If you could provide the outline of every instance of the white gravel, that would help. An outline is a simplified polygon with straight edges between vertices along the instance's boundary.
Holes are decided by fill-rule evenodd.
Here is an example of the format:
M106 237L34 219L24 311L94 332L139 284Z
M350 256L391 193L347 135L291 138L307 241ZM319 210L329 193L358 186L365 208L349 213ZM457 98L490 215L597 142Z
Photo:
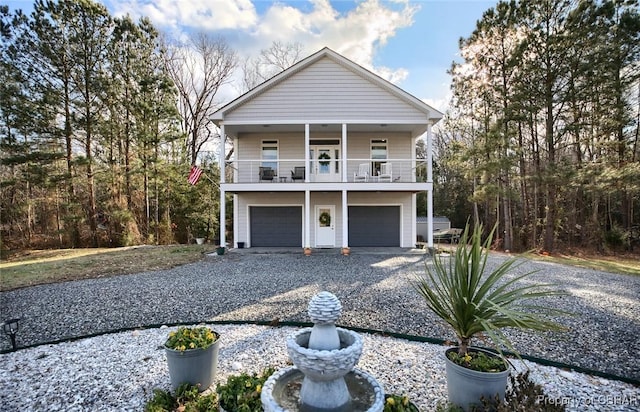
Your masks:
M104 335L56 345L45 345L1 355L0 384L0 409L10 411L141 411L155 388L169 390L170 384L164 351L161 346L170 328L157 328ZM446 402L446 386L442 346L374 335L364 334L364 351L358 367L374 375L388 393L407 394L422 411L433 411L438 403ZM555 402L564 402L570 411L636 411L640 406L639 389L631 385L527 362L533 380L544 385L546 391ZM261 372L266 366L285 367L288 361L285 344L286 337L294 332L295 328L246 325L213 325L221 335L217 382L225 382L227 377L232 374ZM514 362L518 369L523 369L522 363Z
M39 286L0 293L1 318L21 318L18 346L43 345L0 356L0 410L139 410L154 388L170 387L163 351L157 349L167 330L150 329L112 334L53 345L46 344L54 341L131 328L165 324L255 320L308 321L306 307L311 296L324 289L336 294L344 307L339 325L447 339L453 338L449 330L427 310L417 293L409 286L409 281L424 272L425 256L396 251L392 254L368 253L354 249L348 258L333 251L305 257L301 253L261 254L245 249L168 270ZM545 300L546 304L572 312L576 315L557 319L569 328L568 332L539 334L515 332L509 334L520 353L640 381L639 345L640 327L640 278L528 260L517 271L539 270L531 280L556 283L569 295ZM426 412L445 397L444 368L437 346L366 335L364 353L359 366L377 376L388 392L410 394ZM532 364L533 378L544 385L547 393L576 410L639 410L639 387L604 379ZM224 333L219 377L223 379L230 373L257 371L268 365L285 365L284 341L290 330L278 328L215 325ZM496 265L505 257L492 255L489 265ZM9 341L0 337L0 349L10 348Z

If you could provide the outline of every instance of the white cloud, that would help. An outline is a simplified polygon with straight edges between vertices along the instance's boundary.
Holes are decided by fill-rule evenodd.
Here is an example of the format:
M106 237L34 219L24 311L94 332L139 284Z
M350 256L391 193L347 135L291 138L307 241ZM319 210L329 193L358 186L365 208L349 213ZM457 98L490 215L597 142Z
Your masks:
M451 97L451 93L448 93L445 97L441 99L437 99L423 98L421 100L433 108L441 112L441 113L445 113L448 109Z
M111 0L113 14L117 16L127 14L134 16L147 16L156 25L166 30L175 31L182 28L204 30L246 29L255 25L259 20L253 3L249 0L215 0L211 1L191 0Z
M272 40L294 40L304 44L307 54L328 46L368 69L372 70L386 79L395 82L404 80L408 74L406 69L393 69L386 67L375 67L374 59L377 49L385 45L389 38L393 37L398 29L410 26L417 8L407 2L402 2L384 5L378 0L367 0L362 2L354 9L343 15L339 14L327 0L314 0L312 11L306 14L295 8L275 3L264 17L254 33L255 37L270 40L261 47L268 47Z
M311 7L310 11L275 1L263 15L258 15L253 3L249 0L103 0L111 4L110 8L115 15L129 14L135 17L148 16L157 27L178 37L190 30L223 31L229 43L242 57L255 56L262 49L270 47L273 41L302 43L305 56L327 46L388 80L397 84L408 77L408 71L403 68L375 67L374 62L375 53L400 29L411 25L418 6L410 4L408 0L387 1L377 0L363 0L354 9L342 14L334 9L329 0L310 0Z

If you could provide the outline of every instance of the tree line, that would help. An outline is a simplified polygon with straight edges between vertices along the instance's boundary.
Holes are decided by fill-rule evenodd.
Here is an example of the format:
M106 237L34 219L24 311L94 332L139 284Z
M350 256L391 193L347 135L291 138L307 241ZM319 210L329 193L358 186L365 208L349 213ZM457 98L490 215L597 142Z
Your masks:
M640 149L639 145L640 111L640 15L637 1L615 0L600 1L590 0L528 0L501 2L485 12L471 35L460 40L461 61L451 66L453 100L444 126L436 138L437 157L436 206L460 225L469 219L498 225L499 248L513 250L538 248L551 252L559 247L620 248L640 242Z
M217 157L206 150L222 143L209 117L221 104L219 90L236 78L238 94L248 90L302 58L302 45L275 43L256 57L241 61L223 38L195 32L185 45L158 32L147 18L112 17L105 7L90 0L37 0L29 16L0 5L1 66L0 79L0 229L2 248L111 246L187 242L194 237L217 237L219 200L218 181ZM471 36L460 40L461 61L451 65L452 97L445 119L435 132L435 214L449 216L457 227L470 220L499 225L499 248L513 250L541 248L551 252L560 246L630 245L640 218L639 78L640 22L637 0L546 0L499 3L485 12ZM208 177L195 188L186 183L186 177L196 158ZM425 200L421 193L417 212L423 215ZM226 147L227 159L233 156L233 147Z
M217 237L219 200L217 160L210 150L220 144L220 137L209 117L220 106L219 93L239 65L237 56L223 38L195 32L186 43L181 43L160 34L146 17L134 22L129 16L113 18L104 6L90 0L37 0L30 15L0 6L1 65L0 80L0 125L1 171L0 200L2 248L114 246L154 243L188 242L194 237ZM277 63L299 59L301 45L275 43L257 58L243 62L244 81L240 88L249 88L278 69ZM195 188L186 184L186 177L197 158L207 177Z

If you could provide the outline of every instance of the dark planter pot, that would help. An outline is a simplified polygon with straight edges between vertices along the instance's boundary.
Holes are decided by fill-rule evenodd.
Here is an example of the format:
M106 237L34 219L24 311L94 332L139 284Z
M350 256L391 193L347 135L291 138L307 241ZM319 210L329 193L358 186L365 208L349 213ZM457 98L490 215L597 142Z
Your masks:
M507 370L500 372L482 372L469 369L461 366L448 359L447 353L459 350L455 347L446 350L444 354L446 364L447 384L449 399L450 402L468 411L473 404L481 405L481 397L492 398L497 394L504 399L508 379L511 369L507 362ZM483 352L490 356L498 356L493 353L472 347L470 350Z
M165 347L172 389L175 391L182 383L188 383L192 385L198 385L201 392L207 389L213 382L217 372L218 356L220 341L219 339L206 349L192 349L183 351L179 351Z
M217 247L216 251L217 255L224 255L225 249L225 247L219 246L221 247Z

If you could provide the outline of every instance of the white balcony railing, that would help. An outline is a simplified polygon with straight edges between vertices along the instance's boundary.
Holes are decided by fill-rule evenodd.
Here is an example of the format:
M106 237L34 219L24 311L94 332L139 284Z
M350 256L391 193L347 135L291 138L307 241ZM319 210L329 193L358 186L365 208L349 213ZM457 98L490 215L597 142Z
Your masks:
M356 159L338 160L331 159L309 160L305 166L305 159L288 159L280 158L275 160L234 160L226 162L226 167L233 170L233 181L227 183L282 183L325 182L348 183L352 182L375 183L398 183L426 182L426 160L388 159L384 160L367 158ZM293 179L296 168L300 171L303 166L305 179ZM358 174L359 169L366 169L367 174L366 179L360 178ZM274 173L264 173L261 177L260 168L269 167ZM342 170L346 166L346 175ZM386 168L387 175L382 175ZM386 162L387 166L383 166Z

